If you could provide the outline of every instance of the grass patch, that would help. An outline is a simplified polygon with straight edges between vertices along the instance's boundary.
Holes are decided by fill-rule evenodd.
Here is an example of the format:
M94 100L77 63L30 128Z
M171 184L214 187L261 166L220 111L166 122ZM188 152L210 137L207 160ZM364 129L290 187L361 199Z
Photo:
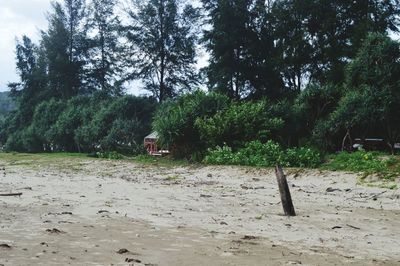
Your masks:
M188 166L189 162L186 160L176 160L169 157L159 157L148 155L139 155L135 157L133 157L133 161L138 163L145 164L155 165L162 166Z
M180 179L179 176L175 175L171 175L173 176L169 176L163 179L166 181L175 181Z
M296 148L284 149L280 144L273 141L269 141L265 143L258 141L252 141L245 144L245 146L237 150L233 150L230 146L217 147L214 149L209 149L207 154L204 159L203 162L207 164L224 165L237 165L248 166L269 167L273 167L277 164L288 167L317 168L321 163L321 154L317 151L310 148L302 147Z
M32 160L49 159L76 158L87 158L87 154L81 153L60 153L62 152L54 153L34 153L36 154L30 153L10 153L0 152L0 159L8 161L13 160Z
M393 156L378 152L356 151L358 152L351 153L343 152L335 155L331 155L327 157L327 162L323 164L320 168L325 170L338 171L347 171L359 173L362 173L362 180L371 175L376 175L381 178L388 181L394 181L398 177L400 177L400 156Z

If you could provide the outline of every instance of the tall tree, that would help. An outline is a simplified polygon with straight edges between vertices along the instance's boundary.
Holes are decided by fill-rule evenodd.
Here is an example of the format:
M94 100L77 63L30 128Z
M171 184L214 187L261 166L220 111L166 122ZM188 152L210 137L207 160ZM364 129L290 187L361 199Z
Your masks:
M366 109L372 114L368 116L369 127L376 130L372 133L377 133L384 136L393 154L395 143L400 141L400 110L399 106L400 98L400 84L399 80L400 70L400 43L391 39L387 36L383 34L370 34L366 39L357 54L356 58L349 65L347 69L347 78L346 82L349 89L355 90L362 95L366 95L369 105Z
M115 13L116 0L92 0L89 10L89 33L93 35L90 46L89 55L91 64L89 72L92 87L99 88L112 94L121 94L120 88L117 84L117 75L120 71L119 60L119 56L120 49L118 39L119 38L118 33L120 26L120 21L118 17Z
M47 86L46 73L46 65L44 61L43 51L33 43L31 39L24 35L22 39L17 41L16 50L16 68L19 75L20 81L16 83L10 83L9 87L11 91L11 95L17 104L18 109L18 113L17 117L18 123L22 125L29 122L35 108L38 103L46 98L46 90Z
M281 69L287 86L297 91L306 86L308 82L329 83L339 84L344 81L344 69L349 60L353 59L364 40L370 32L376 32L385 33L389 30L398 32L400 8L400 0L358 0L354 1L340 0L283 0L274 2L273 6L275 38L279 51L278 58L280 59Z
M276 52L275 57L279 66L280 71L286 86L291 90L299 93L304 86L303 83L306 82L310 74L310 70L311 58L313 54L312 46L307 29L304 22L307 16L306 13L309 12L310 0L300 1L284 0L274 2L272 6L272 11L273 37L276 42Z
M252 0L237 0L233 1L227 0L203 0L204 7L208 13L209 18L208 22L210 25L211 29L205 31L204 37L207 49L210 53L210 63L206 70L209 83L209 88L223 93L231 98L238 99L249 94L249 83L245 76L247 69L246 63L247 51L246 42L248 39L248 29L250 22L250 14L249 10Z
M84 24L84 18L85 14L84 9L84 0L64 0L63 4L56 2L52 5L53 11L49 16L49 27L47 31L42 33L42 41L48 63L48 71L49 85L55 96L67 99L84 91L83 86L84 66L87 62L84 56L87 49L86 34Z
M234 99L238 99L249 96L253 96L258 97L267 96L271 98L276 98L282 86L273 58L275 48L270 21L270 1L267 2L258 0L202 0L204 7L208 14L208 22L210 29L205 31L204 41L211 55L210 64L206 70L210 89L222 92Z
M177 0L152 0L140 1L132 0L132 8L128 13L130 24L124 28L127 42L126 52L128 60L126 61L128 69L134 70L127 75L126 79L142 79L145 85L145 88L158 98L160 102L168 98L173 97L181 90L190 90L194 84L196 84L198 79L195 67L196 59L196 45L198 37L197 27L198 15L198 10L191 5L183 3Z

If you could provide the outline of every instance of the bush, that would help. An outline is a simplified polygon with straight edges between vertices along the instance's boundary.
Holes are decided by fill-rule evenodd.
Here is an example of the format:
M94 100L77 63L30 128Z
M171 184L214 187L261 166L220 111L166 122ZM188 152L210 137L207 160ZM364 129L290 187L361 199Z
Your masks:
M97 152L95 153L95 157L100 158L108 159L113 160L119 160L124 158L124 156L119 153L115 151L111 151L113 152Z
M197 118L195 125L199 130L201 139L207 143L209 147L214 147L218 145L226 144L229 146L236 147L241 146L245 143L257 138L264 141L271 138L272 134L283 126L283 120L274 116L268 109L268 104L264 101L257 102L252 102L232 103L225 109L216 113L215 115L209 118Z
M295 148L287 149L285 155L285 159L287 162L289 166L304 167L309 167L314 168L320 165L321 163L321 157L320 153L312 149L304 147L298 147L300 148Z
M253 141L246 144L244 148L239 149L235 152L229 146L218 147L209 150L207 155L204 160L204 163L211 164L223 164L238 165L257 166L272 167L278 164L289 167L317 167L321 162L321 155L317 152L311 149L302 147L300 148L295 148L284 150L277 142L269 141L263 144L259 141Z
M125 154L139 154L143 152L143 137L151 131L151 120L157 103L154 99L146 97L124 96L112 97L101 92L97 92L90 95L81 95L71 98L66 103L52 99L41 103L37 105L30 121L21 122L21 114L16 112L7 117L7 127L0 130L0 142L5 143L5 148L9 151L32 152L55 151L84 152L103 152L114 151Z
M214 93L206 93L201 91L197 91L191 94L186 94L174 101L168 101L163 103L158 110L154 118L153 125L153 129L159 134L159 140L161 145L170 149L174 158L184 158L192 159L195 157L200 157L206 151L207 147L204 141L201 141L199 132L195 125L196 118L206 118L211 117L228 106L229 101L227 97Z
M377 174L385 178L390 179L396 176L400 176L400 167L398 167L398 162L395 156L388 156L384 154L377 152L358 151L353 153L343 152L339 153L330 157L328 162L322 167L325 169L332 170L336 170L358 172L363 172L367 174Z
M151 121L155 107L155 100L146 97L124 96L114 98L106 102L96 110L94 110L90 120L77 129L75 136L76 141L80 143L86 149L90 151L96 150L105 151L115 151L126 154L132 154L137 150L137 146L142 144L143 139L151 130Z

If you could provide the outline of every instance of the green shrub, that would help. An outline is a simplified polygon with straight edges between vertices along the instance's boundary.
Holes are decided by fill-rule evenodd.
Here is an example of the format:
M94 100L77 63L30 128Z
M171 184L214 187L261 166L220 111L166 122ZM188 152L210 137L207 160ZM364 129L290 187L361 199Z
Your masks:
M110 159L115 160L119 160L124 158L125 157L121 154L115 151L111 151L113 152L96 152L96 157L99 158Z
M209 150L207 156L204 158L204 162L208 164L218 164L216 165L223 164L235 164L234 161L234 157L235 155L230 147L226 146L222 146L222 147L217 146L215 149L211 149Z
M183 95L174 101L168 101L163 103L159 108L154 118L153 125L154 130L159 134L159 140L161 145L170 149L174 158L184 157L192 160L194 154L198 157L202 157L201 154L205 152L207 147L205 142L201 141L199 132L195 125L196 118L207 118L213 116L219 111L225 109L228 105L229 101L227 97L214 93L206 93L201 91L197 91L191 94L187 94Z
M388 156L384 154L377 152L358 151L353 153L343 152L336 155L332 155L327 163L323 167L324 169L333 170L337 170L357 172L363 172L367 174L377 174L387 179L392 179L397 176L400 176L400 169L398 159L394 156Z
M290 166L305 167L309 167L314 168L320 165L321 163L321 157L320 153L315 150L309 148L303 147L298 147L300 148L295 148L287 149L285 155L285 160L288 164Z
M206 142L207 142L209 147L214 147L226 143L228 146L237 147L254 139L264 140L271 139L272 134L283 126L283 120L274 116L269 110L269 105L264 101L257 102L248 102L232 103L225 109L216 113L214 116L207 118L197 118L195 125L199 130L201 139Z
M204 160L204 163L211 164L219 164L240 165L257 166L272 167L278 164L289 167L317 167L321 162L321 155L317 152L311 149L302 147L300 148L295 148L284 150L278 143L271 141L262 144L260 141L253 141L246 144L244 148L239 149L235 152L229 146L218 147L209 150Z

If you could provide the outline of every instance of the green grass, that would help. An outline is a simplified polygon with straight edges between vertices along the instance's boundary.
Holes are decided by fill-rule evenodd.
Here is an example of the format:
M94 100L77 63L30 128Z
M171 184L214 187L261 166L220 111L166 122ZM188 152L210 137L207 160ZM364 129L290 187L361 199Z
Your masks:
M69 153L65 152L49 153L13 153L15 152L10 153L0 152L0 159L8 160L10 159L14 160L15 159L24 159L28 160L32 159L49 158L55 158L59 159L64 158L87 158L87 154L81 153Z
M79 153L39 153L35 154L31 153L6 153L0 152L0 161L6 162L8 164L14 166L26 166L35 169L39 167L44 164L56 166L60 168L66 168L71 169L75 167L81 159L87 158L87 154Z
M398 187L395 179L400 178L400 156L394 156L377 152L371 152L359 151L352 153L341 153L327 156L325 162L318 168L322 170L339 171L345 171L359 173L359 183L363 185L394 189ZM67 164L71 165L71 160L87 159L89 154L79 153L41 153L37 154L19 153L4 153L0 152L0 160L7 162L11 165L22 165L31 167L35 167L41 163ZM135 157L124 157L123 160L136 162L137 163L158 166L172 167L179 166L186 166L193 165L186 160L175 160L168 157L157 157L146 155L140 155ZM379 182L371 182L368 176L375 176L379 178ZM167 177L168 180L173 180L173 177Z
M188 166L190 163L186 160L179 160L173 159L169 157L159 157L147 155L140 155L135 157L131 159L135 162L143 164L157 165L160 166Z
M320 168L325 170L340 171L348 171L352 172L361 173L362 180L371 175L375 175L379 177L384 180L393 181L400 176L400 156L393 156L378 152L356 151L358 152L350 153L344 152L334 155L328 156L327 161Z
M9 152L11 153L0 152L0 160L11 162L15 165L24 165L34 163L40 161L59 161L63 159L85 159L89 158L98 159L113 159L115 158L98 158L85 153L70 153L66 152L48 153L21 153ZM147 155L140 155L135 157L123 156L115 159L121 160L133 161L138 163L155 165L166 166L185 166L189 165L189 162L185 160L175 160L168 157L158 157Z
M173 176L169 176L163 179L166 181L175 181L180 179L180 177L176 175L171 175Z

